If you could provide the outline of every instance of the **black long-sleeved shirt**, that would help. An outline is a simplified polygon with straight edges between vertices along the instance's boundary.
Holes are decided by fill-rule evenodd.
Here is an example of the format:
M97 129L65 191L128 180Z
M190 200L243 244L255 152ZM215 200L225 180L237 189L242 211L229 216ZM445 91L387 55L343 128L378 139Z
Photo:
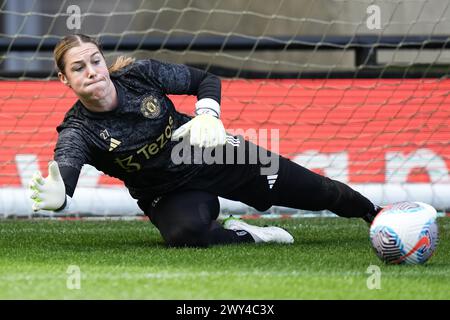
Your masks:
M185 183L199 171L203 165L175 164L171 161L171 150L177 142L171 140L172 132L192 118L177 111L167 94L181 94L196 95L198 99L211 98L220 103L221 92L220 79L206 72L183 65L165 63L154 60L140 60L110 75L118 94L118 105L114 110L106 112L91 112L78 100L66 114L64 120L57 128L59 134L53 157L58 163L66 188L67 195L73 195L81 169L84 164L89 164L106 174L122 180L134 198L149 197L168 192Z

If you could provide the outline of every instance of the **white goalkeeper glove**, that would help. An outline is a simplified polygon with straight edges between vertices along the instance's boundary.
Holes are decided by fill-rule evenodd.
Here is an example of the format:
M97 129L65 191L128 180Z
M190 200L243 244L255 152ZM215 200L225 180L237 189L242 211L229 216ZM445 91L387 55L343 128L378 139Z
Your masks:
M214 147L226 144L226 133L222 121L218 118L220 110L219 104L214 100L209 98L205 98L198 101L196 105L196 116L191 120L175 130L172 136L171 140L178 140L187 136L190 135L190 144L194 146L203 147Z
M33 201L32 209L35 211L42 210L56 210L61 208L64 204L66 200L65 186L56 161L50 161L48 167L48 177L43 179L41 172L39 171L34 174L30 183L29 187L32 193L30 197Z

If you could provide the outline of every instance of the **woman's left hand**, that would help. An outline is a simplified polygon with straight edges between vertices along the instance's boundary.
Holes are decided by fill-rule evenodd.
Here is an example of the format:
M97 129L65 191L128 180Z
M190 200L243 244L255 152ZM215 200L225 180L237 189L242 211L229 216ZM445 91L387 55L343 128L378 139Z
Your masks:
M221 120L209 114L200 114L174 131L172 136L172 140L178 140L187 136L190 135L190 144L194 146L203 147L214 147L226 144L226 132Z

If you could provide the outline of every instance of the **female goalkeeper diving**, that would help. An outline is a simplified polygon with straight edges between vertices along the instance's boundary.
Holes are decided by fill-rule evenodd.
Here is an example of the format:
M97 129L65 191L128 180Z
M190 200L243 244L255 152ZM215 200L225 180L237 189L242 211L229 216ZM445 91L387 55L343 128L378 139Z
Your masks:
M74 91L78 98L57 129L59 135L54 152L54 161L49 163L49 175L45 178L37 171L30 184L34 210L63 210L70 204L82 166L88 163L108 175L121 179L144 213L159 230L168 246L200 246L252 242L268 242L291 243L295 240L286 230L276 227L257 227L236 219L227 219L223 225L216 221L220 210L218 197L239 201L262 211L269 209L272 205L311 210L327 209L342 217L360 217L370 223L380 208L345 184L314 173L288 159L257 146L239 136L228 136L220 119L221 83L219 78L211 74L185 65L171 64L153 60L140 60L121 57L108 69L101 48L95 40L85 35L68 35L55 46L54 55L60 81ZM195 118L178 112L169 98L168 94L183 95L196 95ZM217 159L228 160L209 163L196 159L196 150L213 152ZM265 151L271 161L249 161ZM189 147L179 148L183 143Z

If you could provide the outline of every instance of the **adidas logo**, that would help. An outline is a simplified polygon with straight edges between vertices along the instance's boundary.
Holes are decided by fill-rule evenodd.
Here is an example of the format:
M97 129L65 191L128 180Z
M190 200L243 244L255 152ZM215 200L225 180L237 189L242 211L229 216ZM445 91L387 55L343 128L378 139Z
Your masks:
M110 152L114 150L116 148L121 144L121 141L117 140L113 138L111 138L110 142L110 146L109 150Z
M277 174L275 175L271 175L267 176L268 184L269 184L269 188L272 189L277 179L278 175Z
M234 146L238 146L240 145L240 141L239 138L236 138L231 135L226 135L226 142Z

